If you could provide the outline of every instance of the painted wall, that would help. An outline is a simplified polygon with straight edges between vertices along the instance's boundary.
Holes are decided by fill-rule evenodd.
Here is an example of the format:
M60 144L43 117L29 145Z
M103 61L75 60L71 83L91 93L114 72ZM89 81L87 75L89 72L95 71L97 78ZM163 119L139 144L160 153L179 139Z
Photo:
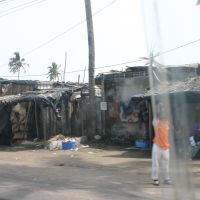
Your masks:
M132 143L134 139L138 137L142 130L139 124L139 117L138 119L139 111L137 105L131 102L131 97L136 94L140 94L145 92L149 87L149 81L147 75L142 77L123 78L111 79L105 80L105 98L108 103L108 108L106 120L106 134L110 136L111 140L121 143L125 143L128 142Z

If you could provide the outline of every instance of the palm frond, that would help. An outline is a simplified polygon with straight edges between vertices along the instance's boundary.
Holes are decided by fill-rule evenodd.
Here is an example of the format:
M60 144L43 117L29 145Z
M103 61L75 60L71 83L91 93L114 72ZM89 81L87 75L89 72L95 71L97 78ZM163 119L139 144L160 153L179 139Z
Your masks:
M14 57L13 57L9 59L9 63L8 64L10 68L10 72L16 73L20 74L19 73L21 69L25 70L23 71L26 72L25 67L25 66L29 66L26 62L25 64L25 59L20 57L20 53L18 52L14 52Z

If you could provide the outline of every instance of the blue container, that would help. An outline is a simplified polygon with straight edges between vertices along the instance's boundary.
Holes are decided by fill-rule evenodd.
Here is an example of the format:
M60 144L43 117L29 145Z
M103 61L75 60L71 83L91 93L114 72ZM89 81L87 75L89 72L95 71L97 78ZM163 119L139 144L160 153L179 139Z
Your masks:
M148 141L142 141L136 140L135 143L135 147L140 148L148 148L150 146L150 142Z
M68 141L66 142L62 142L62 146L63 150L68 150L77 148L76 147L76 142Z

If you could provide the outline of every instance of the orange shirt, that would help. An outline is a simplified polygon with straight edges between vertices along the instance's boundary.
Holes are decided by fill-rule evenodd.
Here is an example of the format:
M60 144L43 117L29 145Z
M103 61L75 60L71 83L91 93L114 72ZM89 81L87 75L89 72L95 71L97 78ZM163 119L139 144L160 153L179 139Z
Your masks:
M155 127L155 136L153 140L154 143L158 145L158 146L164 150L167 150L169 147L169 142L168 138L169 132L169 122L166 120L158 120L158 121Z

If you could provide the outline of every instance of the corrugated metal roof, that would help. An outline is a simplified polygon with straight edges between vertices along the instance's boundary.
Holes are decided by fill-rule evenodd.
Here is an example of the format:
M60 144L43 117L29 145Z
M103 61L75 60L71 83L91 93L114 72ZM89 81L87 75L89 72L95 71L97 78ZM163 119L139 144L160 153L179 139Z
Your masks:
M0 84L12 84L27 85L36 85L39 83L37 81L29 80L0 80Z
M40 99L40 100L43 99L49 100L50 99L57 99L61 97L63 93L70 93L70 91L68 90L62 89L59 89L55 90L51 90L35 91L25 92L24 94L20 95L8 95L1 97L0 98L0 103L3 104L9 104L13 102L21 101L21 102L23 101L36 100L36 101Z

